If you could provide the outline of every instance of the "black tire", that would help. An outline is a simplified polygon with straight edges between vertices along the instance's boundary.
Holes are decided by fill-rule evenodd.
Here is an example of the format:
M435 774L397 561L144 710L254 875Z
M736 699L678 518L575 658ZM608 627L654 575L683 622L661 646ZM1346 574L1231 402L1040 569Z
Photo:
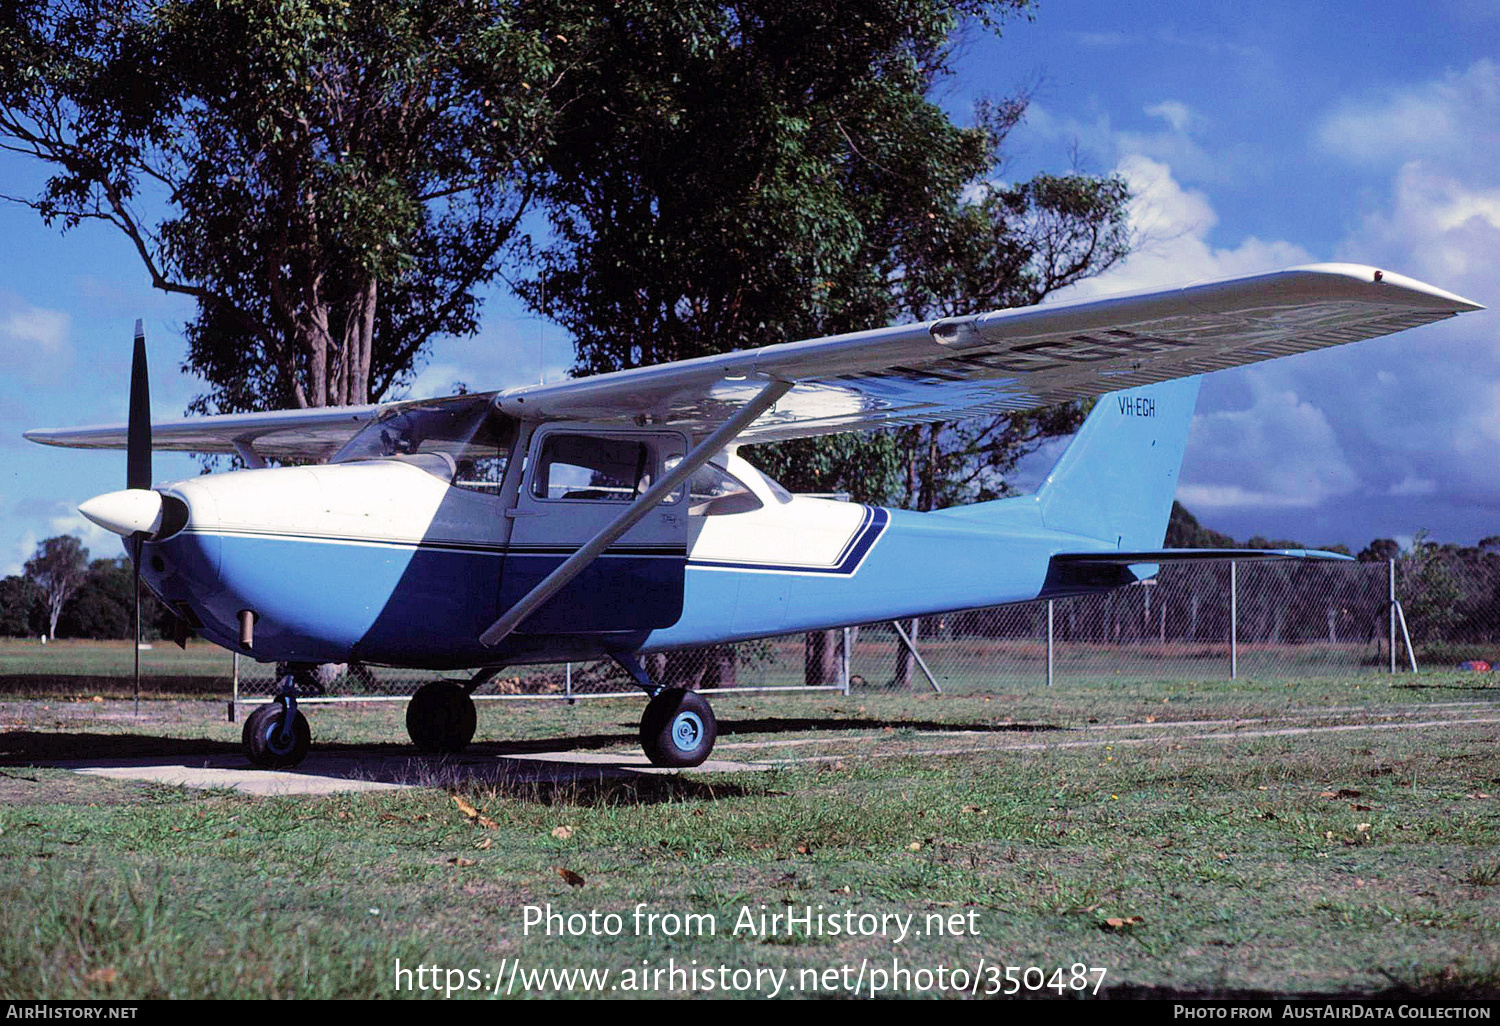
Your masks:
M471 696L456 684L438 681L423 685L413 696L408 705L406 720L409 736L418 749L425 753L457 753L468 745L477 729L477 711Z
M285 706L279 701L261 706L248 716L241 735L246 756L255 767L265 769L281 769L296 766L306 757L310 748L310 728L305 717L299 710L292 725L292 736L289 742L280 738L286 711Z
M699 765L707 759L713 748L717 734L716 720L708 702L695 692L674 688L664 690L650 700L643 714L640 729L641 744L652 765L667 767L690 767Z

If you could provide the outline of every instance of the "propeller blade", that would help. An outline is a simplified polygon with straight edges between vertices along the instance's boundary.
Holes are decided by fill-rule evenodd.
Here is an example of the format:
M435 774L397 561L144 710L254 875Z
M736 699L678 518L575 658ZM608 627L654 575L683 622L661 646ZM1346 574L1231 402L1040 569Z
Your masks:
M145 342L142 321L138 319L135 328L134 347L130 386L130 398L127 443L127 489L149 489L151 485L151 418Z

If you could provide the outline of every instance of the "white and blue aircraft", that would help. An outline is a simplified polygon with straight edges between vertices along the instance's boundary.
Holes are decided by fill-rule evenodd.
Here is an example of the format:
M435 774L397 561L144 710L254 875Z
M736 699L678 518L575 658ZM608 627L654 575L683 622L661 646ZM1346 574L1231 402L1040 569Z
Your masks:
M317 664L348 662L451 670L480 668L466 685L439 681L420 688L407 707L408 732L422 751L457 752L476 732L473 691L507 665L613 657L651 697L641 721L641 743L653 764L692 767L709 756L717 731L703 696L651 680L640 659L643 653L1111 589L1152 575L1165 560L1236 557L1319 558L1327 553L1161 549L1202 373L1399 331L1481 308L1463 298L1399 275L1357 265L1325 264L1158 291L947 318L489 393L364 406L150 421L139 333L128 426L28 431L29 440L53 445L128 449L127 489L85 501L81 513L126 538L140 577L195 632L247 657L290 665L274 700L246 719L243 744L254 765L292 767L309 751L310 730L296 703ZM736 454L736 445L1007 412L1099 396L1082 428L1036 493L924 514L792 495ZM251 468L152 486L151 448L237 455ZM266 460L314 462L267 469Z

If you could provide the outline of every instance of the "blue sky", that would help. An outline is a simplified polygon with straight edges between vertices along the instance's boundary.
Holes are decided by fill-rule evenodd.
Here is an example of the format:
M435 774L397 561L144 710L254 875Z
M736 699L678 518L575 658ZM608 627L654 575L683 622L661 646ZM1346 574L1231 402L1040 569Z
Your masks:
M942 100L961 118L979 96L1031 95L1028 120L1012 135L1008 178L1072 169L1124 174L1137 194L1131 213L1140 245L1122 266L1077 291L1093 294L1334 260L1370 263L1420 278L1494 308L1500 301L1500 7L1491 0L1367 4L1161 2L1146 4L1042 0L1032 21L1013 21L999 38L968 31ZM1178 497L1207 525L1243 539L1252 534L1361 547L1374 537L1408 538L1425 528L1435 539L1470 544L1500 531L1500 313L1485 312L1384 339L1212 375L1203 388ZM88 224L61 236L25 208L0 203L0 360L0 564L0 573L15 573L42 537L72 531L100 556L120 552L117 540L82 521L73 508L89 496L124 486L124 455L48 449L21 440L23 429L124 420L132 322L147 324L156 416L179 416L197 388L180 368L189 303L152 290L132 249L112 228ZM563 332L526 316L499 290L490 296L477 337L439 341L412 394L444 394L457 379L482 390L561 376L572 358ZM19 158L0 158L0 193L33 193L43 173ZM165 480L198 472L190 458L156 454L155 477Z

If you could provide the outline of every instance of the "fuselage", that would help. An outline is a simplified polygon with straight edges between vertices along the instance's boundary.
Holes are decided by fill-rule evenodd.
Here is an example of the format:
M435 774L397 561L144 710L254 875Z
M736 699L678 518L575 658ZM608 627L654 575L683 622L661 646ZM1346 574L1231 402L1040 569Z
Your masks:
M261 661L363 662L443 669L598 657L611 651L653 651L1032 599L1042 592L1051 554L1100 546L1098 542L1044 530L1030 496L990 504L982 518L966 511L917 513L787 494L743 460L727 452L715 461L716 469L750 493L679 501L677 516L687 521L680 538L624 540L600 558L593 585L568 595L562 629L524 626L495 649L480 644L479 636L517 595L505 576L532 583L590 537L592 526L561 502L543 512L555 518L543 545L525 543L517 523L535 535L541 518L516 506L521 484L478 490L456 486L419 457L370 459L329 465L241 471L186 480L159 489L187 504L188 522L175 535L145 545L142 578L204 636ZM624 602L627 614L655 606L651 625L611 630L578 629L611 621ZM251 648L240 645L239 618L244 609L256 617Z

